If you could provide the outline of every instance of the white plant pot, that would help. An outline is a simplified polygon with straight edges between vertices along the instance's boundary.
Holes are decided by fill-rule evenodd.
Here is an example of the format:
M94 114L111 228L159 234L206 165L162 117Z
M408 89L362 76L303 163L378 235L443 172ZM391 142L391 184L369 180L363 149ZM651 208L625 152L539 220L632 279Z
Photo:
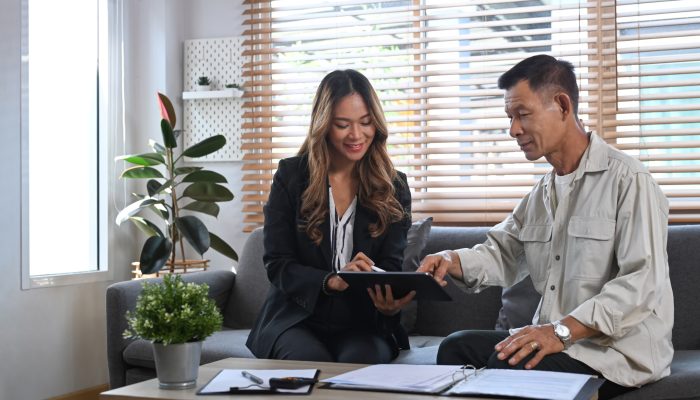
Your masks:
M195 88L196 91L210 91L211 87L211 85L196 85Z
M188 389L196 386L196 382L198 375L198 371L201 355L202 341L177 344L164 345L160 343L153 343L153 349L157 375L160 389Z
M235 97L242 97L244 93L244 91L240 89L234 88L229 88L225 89L227 90Z

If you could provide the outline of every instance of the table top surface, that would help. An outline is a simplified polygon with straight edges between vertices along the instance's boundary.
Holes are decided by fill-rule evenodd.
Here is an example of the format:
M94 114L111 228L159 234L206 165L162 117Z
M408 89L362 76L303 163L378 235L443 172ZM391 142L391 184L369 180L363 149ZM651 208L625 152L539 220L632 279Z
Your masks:
M165 399L172 400L195 399L217 399L258 400L269 398L290 397L285 395L273 394L252 394L248 395L238 394L206 396L197 396L196 392L212 379L221 369L312 369L316 368L321 370L319 379L325 379L356 369L366 366L362 364L315 362L257 359L230 358L200 366L196 387L184 390L159 390L157 378L104 392L100 396L101 400ZM331 389L324 389L317 384L310 395L302 398L319 399L358 399L369 400L396 399L398 393ZM430 399L445 398L444 396L401 393L400 398L421 399Z

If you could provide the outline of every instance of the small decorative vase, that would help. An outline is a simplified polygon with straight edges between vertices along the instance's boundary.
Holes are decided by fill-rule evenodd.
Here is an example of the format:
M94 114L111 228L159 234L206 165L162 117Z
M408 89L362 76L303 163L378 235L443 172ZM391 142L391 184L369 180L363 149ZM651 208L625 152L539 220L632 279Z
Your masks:
M211 85L195 85L196 92L197 91L210 91Z
M177 344L164 345L160 343L153 343L154 355L157 375L160 389L188 389L196 386L196 382L198 375L198 371L201 355L202 341Z

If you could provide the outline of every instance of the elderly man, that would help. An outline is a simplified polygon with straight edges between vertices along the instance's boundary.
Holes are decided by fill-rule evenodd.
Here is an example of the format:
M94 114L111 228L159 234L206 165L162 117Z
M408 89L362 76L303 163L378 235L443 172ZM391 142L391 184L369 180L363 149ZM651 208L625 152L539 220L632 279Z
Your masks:
M598 398L609 398L668 375L673 354L671 335L674 314L666 251L668 203L660 188L640 162L616 150L594 134L585 132L577 117L578 91L573 65L542 54L522 61L498 78L499 88L505 90L505 111L510 121L510 135L515 139L528 160L534 161L544 157L554 169L539 181L505 220L490 230L487 241L470 249L448 251L426 256L418 271L431 272L442 285L448 273L469 291L476 292L487 286L512 286L528 274L542 298L531 325L512 331L464 331L453 333L440 346L437 362L441 364L471 364L477 367L537 369L601 375L605 380Z

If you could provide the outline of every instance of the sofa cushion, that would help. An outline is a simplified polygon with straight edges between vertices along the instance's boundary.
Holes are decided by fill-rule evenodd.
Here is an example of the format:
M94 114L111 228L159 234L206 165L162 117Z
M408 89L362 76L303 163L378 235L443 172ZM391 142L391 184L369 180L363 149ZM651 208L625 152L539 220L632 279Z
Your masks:
M231 357L250 358L255 358L245 345L249 333L249 329L237 330L230 330L229 329L216 332L205 340L202 347L202 355L200 364L205 364ZM134 341L128 345L123 354L125 361L128 365L155 369L155 365L153 351L153 347L151 341L140 339Z
M420 264L422 253L427 243L433 218L429 217L412 223L407 235L407 245L404 251L404 258L402 268L403 271L414 272ZM415 300L403 307L401 314L401 323L409 334L415 331L415 326L417 315L417 304Z
M643 386L642 388L631 391L621 396L615 397L615 400L637 400L652 399L656 400L671 399L700 399L700 391L698 388L698 382L700 382L700 350L675 351L671 368L671 375L657 382Z
M436 363L437 352L439 345L444 338L439 336L410 336L409 339L411 350L401 350L397 358L392 361L392 363L403 364L411 364L430 365Z
M129 385L151 379L156 378L156 371L150 368L136 367L134 368L130 368L125 371L125 385ZM112 386L111 389L115 389Z
M251 233L244 246L236 271L236 281L229 298L228 303L224 311L224 326L233 329L251 329L256 317L264 302L270 284L263 264L263 231L260 227Z

